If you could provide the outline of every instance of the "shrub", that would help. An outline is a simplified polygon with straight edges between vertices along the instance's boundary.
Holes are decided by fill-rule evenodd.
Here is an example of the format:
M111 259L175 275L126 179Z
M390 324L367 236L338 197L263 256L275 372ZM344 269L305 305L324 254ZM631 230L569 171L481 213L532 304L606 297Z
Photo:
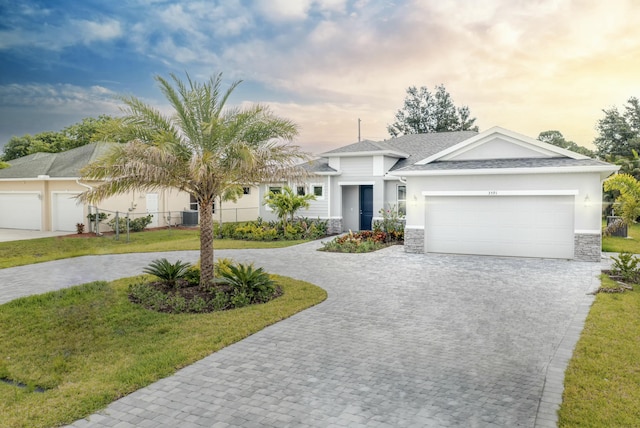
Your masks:
M401 242L398 238L398 232L384 232L380 230L368 231L353 232L351 231L347 234L342 235L335 238L331 241L323 244L321 251L339 252L358 253L375 251L390 245Z
M610 256L614 263L612 267L612 273L620 276L626 281L636 283L640 283L640 269L639 267L640 259L632 253L626 252L622 252L617 256Z
M129 224L129 230L133 232L139 232L144 230L153 220L153 216L152 214L134 219L130 219ZM127 233L126 217L119 217L118 228L120 233ZM107 223L113 231L116 231L116 219L114 218Z
M84 233L85 227L86 226L82 223L78 223L77 222L76 227L77 234L80 234Z
M228 285L232 291L232 296L231 300L235 307L240 303L249 302L245 304L256 303L261 303L269 300L275 294L275 284L268 273L261 268L255 269L253 264L240 264L234 265L226 265L224 269L220 269L219 274L224 284Z
M147 267L143 269L143 272L156 276L166 283L167 286L172 287L176 286L176 280L184 277L191 266L190 263L179 260L174 263L169 262L165 257L161 259L157 259L151 262Z
M319 219L313 220L306 218L299 218L291 222L276 221L266 222L259 218L257 221L241 223L226 223L221 226L217 224L214 225L214 234L220 238L226 238L259 241L284 240L313 239L317 239L326 236L328 221Z

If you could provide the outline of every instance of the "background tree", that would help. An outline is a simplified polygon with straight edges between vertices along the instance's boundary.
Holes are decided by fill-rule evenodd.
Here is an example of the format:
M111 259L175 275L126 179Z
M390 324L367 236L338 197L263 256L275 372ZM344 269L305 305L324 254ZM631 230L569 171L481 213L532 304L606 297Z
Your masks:
M292 223L295 215L297 211L303 208L308 209L310 205L310 201L316 199L315 195L311 194L299 195L294 193L294 191L288 186L284 186L281 192L276 192L270 191L265 197L265 203L273 210L286 226L288 217Z
M616 212L623 220L625 224L629 225L633 224L640 215L640 182L632 176L628 174L616 174L604 181L604 187L605 191L618 191L619 193L615 200Z
M397 121L387 128L391 136L396 137L400 135L426 133L469 130L478 131L478 127L474 125L476 118L472 118L468 106L456 107L450 95L443 85L438 85L434 94L429 92L428 88L424 86L418 89L414 86L408 87L403 109L397 111L395 117Z
M640 101L635 97L630 97L627 102L624 113L620 113L615 106L609 109L604 109L604 118L598 120L596 127L598 134L594 141L594 145L597 147L599 156L604 157L607 155L633 157L633 150L640 153Z
M539 133L537 139L540 141L560 147L581 154L591 157L595 157L595 153L585 147L579 145L572 141L566 140L562 133L556 130L550 130Z
M117 133L112 132L119 126L122 119L113 117L106 115L100 115L98 118L88 117L75 124L69 126L60 131L47 131L32 135L26 134L20 137L13 136L5 146L2 159L7 161L38 152L56 153L69 150L78 147L97 141L104 141L109 135L112 142L125 142L121 139L118 139Z
M109 155L89 165L83 171L83 180L96 180L104 182L81 194L81 199L92 202L133 190L150 191L168 187L176 188L188 193L196 199L200 208L200 226L201 286L209 286L214 276L213 253L213 205L216 198L224 200L238 196L243 186L276 180L297 179L305 173L297 164L308 157L298 147L286 143L298 134L296 125L287 119L280 118L271 113L267 107L258 105L244 108L227 108L226 103L232 92L240 82L234 82L224 91L222 87L222 73L203 83L194 82L188 75L185 83L172 74L170 82L159 76L155 77L162 92L176 112L170 116L163 115L160 111L132 96L122 96L126 114L115 136L130 142L115 145Z

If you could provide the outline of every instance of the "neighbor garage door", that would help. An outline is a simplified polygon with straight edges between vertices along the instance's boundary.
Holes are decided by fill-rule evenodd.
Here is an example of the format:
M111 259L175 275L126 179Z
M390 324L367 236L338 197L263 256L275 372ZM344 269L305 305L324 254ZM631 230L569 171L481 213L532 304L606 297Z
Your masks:
M78 195L74 193L52 193L52 230L57 231L76 231L76 223L85 223L83 216L83 207L74 196Z
M0 228L41 230L42 224L41 201L41 195L37 192L31 193L0 193Z
M532 257L565 258L572 259L574 255L574 196L427 196L425 239L427 252L490 255Z

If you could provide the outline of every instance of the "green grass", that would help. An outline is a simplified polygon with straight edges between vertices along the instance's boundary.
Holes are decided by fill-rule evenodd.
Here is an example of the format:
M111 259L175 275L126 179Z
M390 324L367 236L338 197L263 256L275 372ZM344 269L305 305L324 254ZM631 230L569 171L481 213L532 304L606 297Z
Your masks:
M285 277L273 276L284 291L284 295L268 303L223 312L204 314L164 314L143 309L129 302L127 295L128 285L137 278L122 279L111 283L97 282L37 296L22 298L0 306L0 376L18 381L31 387L25 388L0 383L0 427L45 427L69 423L97 411L116 399L173 373L177 370L325 299L327 292L311 284ZM44 393L29 391L35 387L47 388Z
M623 252L630 252L636 254L640 254L640 224L632 224L628 230L628 238L608 236L610 237L603 236L602 241L602 251L607 252L614 252L618 253Z
M640 290L637 286L632 292L609 294L599 292L588 316L584 329L565 374L565 387L562 404L559 413L559 427L640 427ZM603 278L603 286L612 287L610 278Z
M187 250L199 250L199 230L165 229L134 233L130 234L130 242L126 243L126 236L121 234L119 242L111 234L100 237L82 238L64 236L20 241L0 242L0 268L4 268L60 259L88 255ZM214 239L214 249L271 248L280 248L301 243L306 241L244 241L225 239Z

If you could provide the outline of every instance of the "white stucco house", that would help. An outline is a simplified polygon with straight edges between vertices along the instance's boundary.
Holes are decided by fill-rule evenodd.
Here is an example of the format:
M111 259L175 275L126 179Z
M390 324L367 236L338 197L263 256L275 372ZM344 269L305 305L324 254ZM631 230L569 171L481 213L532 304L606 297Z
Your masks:
M305 184L290 184L300 192L313 192L317 197L310 209L298 214L329 219L331 232L369 229L381 209L394 205L405 217L405 251L417 253L448 253L553 258L599 261L601 250L602 181L620 167L572 152L499 127L495 127L481 133L469 131L408 135L383 141L362 141L327 152L306 166L313 175ZM277 188L284 183L267 183L261 187L261 198L271 189ZM274 214L262 206L260 215L270 220Z
M51 231L64 231L75 232L77 223L88 225L87 214L95 212L95 207L90 208L89 204L79 203L75 197L97 183L81 181L81 168L105 155L113 143L100 142L90 144L60 153L36 153L10 161L10 168L0 169L0 228ZM148 227L159 227L185 224L187 218L197 224L198 215L183 215L188 211L192 212L198 210L197 203L185 192L170 188L146 192L134 191L108 198L96 205L100 212L109 213L109 219L114 218L116 211L120 217L129 214L131 218L152 214L152 222ZM214 219L222 222L253 220L257 219L259 206L258 189L254 187L246 187L244 196L233 202L217 202L214 211ZM106 224L101 224L102 230L110 230Z

